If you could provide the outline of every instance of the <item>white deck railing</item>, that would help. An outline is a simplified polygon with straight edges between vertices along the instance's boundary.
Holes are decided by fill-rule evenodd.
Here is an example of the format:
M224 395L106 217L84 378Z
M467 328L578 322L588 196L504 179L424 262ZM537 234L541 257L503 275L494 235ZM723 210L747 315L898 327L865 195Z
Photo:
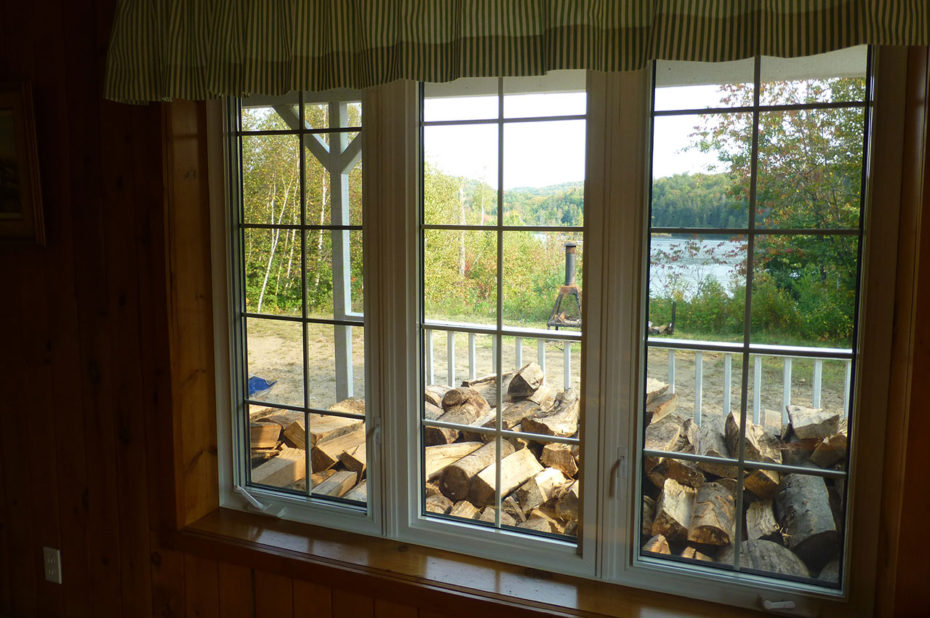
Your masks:
M788 346L777 346L784 349L777 354L767 354L751 353L752 363L752 421L757 424L765 424L765 410L762 406L762 397L758 395L763 389L763 358L780 358L782 362L782 400L781 404L782 423L787 424L787 407L792 404L793 360L800 359L813 360L811 406L818 409L822 406L823 384L823 364L825 360L843 363L845 368L843 399L843 415L848 416L849 402L852 374L851 350L823 350L829 354L823 357L816 357L816 348L794 348L803 354L789 355L792 348ZM694 354L694 421L700 426L703 406L703 379L704 375L703 360L703 350L694 350L691 346L679 348L668 347L668 380L670 392L674 393L676 384L676 351L683 351ZM739 352L724 352L722 412L725 417L731 412L731 394L733 381L732 368L734 355L739 356ZM848 358L837 357L841 355Z

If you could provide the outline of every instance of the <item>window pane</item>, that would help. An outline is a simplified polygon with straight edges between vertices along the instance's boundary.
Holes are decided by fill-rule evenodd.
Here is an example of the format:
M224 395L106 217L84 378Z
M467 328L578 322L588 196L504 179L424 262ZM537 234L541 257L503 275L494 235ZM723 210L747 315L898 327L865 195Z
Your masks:
M363 420L331 415L309 414L309 427L312 496L333 499L339 498L354 502L367 503L367 457L366 426ZM359 411L364 415L364 407L359 408L348 403L332 407L334 409L347 412Z
M241 137L242 159L243 223L273 225L295 225L300 223L299 139L296 135L259 135Z
M423 213L424 222L428 224L457 225L496 225L497 219L498 157L497 153L498 135L498 125L435 126L424 128Z
M358 230L336 230L318 229L306 231L307 263L306 292L308 317L322 319L344 319L350 314L362 314L364 310L364 282L362 232Z
M752 343L827 347L851 349L853 341L857 280L858 240L856 236L820 235L764 235L756 238L752 296Z
M585 120L567 121L537 122L507 124L504 129L504 221L506 225L583 226L583 190L585 167Z
M748 215L750 167L748 157L751 146L751 127L752 115L740 113L656 117L654 121L652 171L653 175L651 220L654 227L693 228L742 228L748 226Z
M359 132L339 132L337 133L313 134L304 136L305 154L305 217L307 225L361 225L361 187L360 178L361 138Z
M649 299L648 333L652 336L673 336L678 339L697 339L715 341L741 341L744 334L745 310L745 283L747 252L746 236L695 235L688 237L653 234L650 240Z
M357 100L353 101L348 97L357 96L359 91L343 90L320 93L304 92L304 119L306 128L313 129L356 128L362 126L362 109L361 102Z
M549 72L542 76L522 77L507 77L503 78L504 104L504 118L519 118L545 116L582 115L586 114L585 70L559 70Z
M740 570L796 580L816 579L819 585L838 587L842 556L845 515L844 481L840 479L825 479L817 476L797 474L784 474L779 477L773 493L764 497L757 495L748 489L744 493L744 526L746 538L740 546ZM733 545L722 549L717 556L720 562L732 565L735 561ZM760 471L746 470L749 477Z
M482 119L497 119L499 114L498 78L464 78L450 82L424 84L423 120L427 122L434 121L456 121Z
M431 320L484 324L496 324L497 284L497 240L494 232L474 231L428 230L423 232L424 304L425 318Z
M532 232L508 232L504 232L502 309L504 325L541 329L552 327L580 329L581 317L583 253L580 233Z
M334 404L352 407L353 412L364 414L365 381L364 370L364 329L360 326L348 326L311 323L307 325L307 363L308 404L310 408L323 410L331 409Z
M296 92L281 96L263 96L247 97L242 99L241 126L241 131L295 130L299 129L298 102Z
M302 326L299 322L251 318L246 318L246 342L248 354L248 370L249 378L247 397L254 400L275 404L285 404L295 406L303 406L304 401L303 380L303 337Z
M243 233L242 256L244 263L245 308L247 312L297 316L302 314L302 291L300 279L302 257L299 229L256 229L244 228Z
M252 483L301 492L306 478L306 459L305 442L294 431L303 428L304 413L266 407L250 406L249 448L250 458L250 477Z
M761 61L761 82L760 105L780 105L837 102L864 101L866 92L866 78L868 47L863 45L818 55L800 58L785 58L763 57Z
M757 201L756 217L760 228L813 228L820 229L855 228L859 227L863 157L864 109L819 109L760 113Z
M660 61L656 62L655 83L655 111L752 106L753 100L753 59L716 63L685 62L679 61Z
M703 418L722 426L724 417L731 412L739 410L742 367L742 354L735 352L677 350L648 346L645 420L654 421L669 415L679 416L683 425L682 435L686 434L689 426L684 424L684 419L693 419L697 426L703 425ZM718 448L719 452L711 455L729 457L728 452Z

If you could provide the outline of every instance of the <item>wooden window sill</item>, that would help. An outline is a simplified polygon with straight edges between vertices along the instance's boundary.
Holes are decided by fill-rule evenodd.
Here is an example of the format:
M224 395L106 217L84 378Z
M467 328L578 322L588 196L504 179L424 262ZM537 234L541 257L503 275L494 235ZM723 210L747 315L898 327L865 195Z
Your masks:
M365 595L439 611L454 605L457 611L470 607L487 615L526 616L541 613L563 615L596 615L618 617L657 615L676 617L716 616L721 617L752 615L747 610L531 569L435 549L220 508L180 531L166 534L162 541L167 547L265 570L342 589L363 590Z

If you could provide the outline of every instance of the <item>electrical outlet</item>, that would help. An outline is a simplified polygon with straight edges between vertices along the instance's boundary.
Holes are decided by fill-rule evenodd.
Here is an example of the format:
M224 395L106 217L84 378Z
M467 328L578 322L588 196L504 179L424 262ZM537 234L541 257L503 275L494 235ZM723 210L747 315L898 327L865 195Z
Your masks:
M60 551L55 548L43 547L44 569L45 580L52 583L62 584L61 566Z

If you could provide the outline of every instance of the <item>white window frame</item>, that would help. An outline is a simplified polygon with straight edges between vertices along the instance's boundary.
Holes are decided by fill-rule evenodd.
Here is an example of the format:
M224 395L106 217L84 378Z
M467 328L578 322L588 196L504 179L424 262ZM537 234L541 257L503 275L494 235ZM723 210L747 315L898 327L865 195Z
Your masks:
M859 438L853 438L849 475L846 567L840 592L757 576L675 564L656 565L638 559L640 411L644 368L640 362L644 332L642 292L648 261L644 255L647 226L651 69L619 74L589 73L585 197L585 331L583 341L583 409L585 469L582 473L583 517L577 544L422 517L419 445L418 246L418 86L412 82L399 81L363 92L366 142L363 151L366 348L366 404L372 429L369 436L369 507L365 513L328 505L308 504L269 492L253 491L269 512L281 517L640 588L755 609L765 601L793 603L797 612L822 611L829 615L845 615L852 607L869 613L874 601L879 501L856 498L881 488L881 468L859 460ZM874 102L867 175L861 305L857 369L852 435L883 436L889 377L902 150L906 53L899 48L878 48L874 60ZM221 506L250 510L255 508L235 492L235 426L229 414L233 307L230 301L229 224L221 197L213 206L214 288ZM868 458L883 461L883 440L870 441ZM214 153L228 143L214 119ZM882 196L882 213L872 208L873 196ZM212 157L213 178L223 173Z

